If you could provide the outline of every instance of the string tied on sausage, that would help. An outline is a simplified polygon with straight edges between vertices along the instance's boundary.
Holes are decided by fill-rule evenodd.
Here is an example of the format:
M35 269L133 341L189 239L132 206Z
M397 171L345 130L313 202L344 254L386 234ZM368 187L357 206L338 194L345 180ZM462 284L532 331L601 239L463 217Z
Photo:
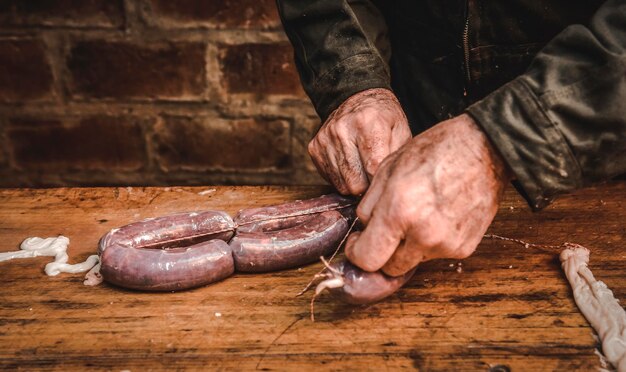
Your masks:
M249 221L239 223L235 222L234 225L235 231L238 227L261 222L265 222L285 219L304 216L320 214L321 213L331 211L336 211L352 207L357 203L355 202L342 205L338 205L334 207L326 208L322 210L309 211L299 212L277 216L272 216L271 218L267 218L253 219ZM348 235L350 231L349 229Z
M343 287L344 283L343 274L330 266L330 264L336 256L343 245L354 228L359 219L358 217L355 217L344 236L331 256L328 261L322 256L319 257L324 266L318 273L316 273L306 286L295 296L298 297L305 293L314 283L319 278L326 278L316 286L315 292L311 300L310 307L310 313L311 321L314 321L314 302L318 295L326 289Z
M305 288L300 291L296 296L297 298L303 294L314 284L315 280L321 277L326 277L325 275L321 275L328 269L331 269L329 265L336 256L350 234L353 230L355 226L359 219L357 216L353 221L342 239L334 252L331 256L327 261L322 257L320 257L321 261L325 266L317 273L314 276L305 287Z
M321 256L320 259L324 265L324 269L328 270L330 272L323 273L319 273L315 275L314 279L321 277L327 278L319 283L316 287L314 294L311 299L310 306L310 318L313 323L315 321L314 304L316 299L324 290L329 289L339 288L343 287L345 283L343 274L339 271L330 266L329 262L325 260L323 256Z

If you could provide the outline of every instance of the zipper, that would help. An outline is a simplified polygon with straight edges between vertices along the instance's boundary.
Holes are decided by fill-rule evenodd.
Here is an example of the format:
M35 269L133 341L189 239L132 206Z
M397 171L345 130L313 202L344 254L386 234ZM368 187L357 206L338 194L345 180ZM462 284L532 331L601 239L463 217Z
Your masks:
M465 18L465 23L462 35L464 69L466 82L467 83L471 82L471 75L469 65L470 58L469 53L469 20L470 22L469 15L469 1L466 5Z

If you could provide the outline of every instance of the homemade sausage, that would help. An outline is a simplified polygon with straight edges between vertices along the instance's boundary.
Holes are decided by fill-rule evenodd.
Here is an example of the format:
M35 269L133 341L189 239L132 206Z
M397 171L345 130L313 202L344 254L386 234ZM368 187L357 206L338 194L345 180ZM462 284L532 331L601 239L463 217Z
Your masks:
M226 242L233 236L234 224L228 213L217 211L182 213L140 221L112 230L100 239L99 252L102 264L101 271L104 280L120 286L135 289L157 291L179 290L204 285L224 278L234 273L234 265L232 251Z
M133 248L119 244L114 244L107 247L101 256L102 261L101 274L104 280L113 284L132 289L152 291L169 291L186 289L205 285L226 278L234 273L234 265L231 248L227 243L221 240L211 240L182 248L160 249Z
M414 269L399 277L391 277L379 271L375 272L365 272L345 259L331 265L328 269L328 278L319 284L316 290L316 296L325 289L329 290L333 296L344 302L352 304L367 304L379 301L389 296L394 293L410 280L416 269Z
M112 230L100 239L99 252L102 264L101 273L105 281L127 288L156 291L179 290L208 284L231 275L235 270L247 272L263 272L291 268L315 261L320 256L333 251L349 229L348 220L354 217L355 200L337 195L327 195L317 198L266 207L240 210L234 222L225 212L215 211L184 213L148 219Z
M134 248L147 248L160 249L186 246L213 239L228 241L232 236L235 228L233 220L227 213L220 211L203 211L197 212L180 213L154 218L150 218L123 226L112 230L101 238L99 244L99 251L103 252L110 244L116 243Z
M332 210L320 213L278 220L274 220L270 223L259 223L251 224L246 228L240 227L230 244L233 250L236 270L243 272L265 272L286 269L314 262L321 256L332 252L347 232L349 226L346 218L338 211Z

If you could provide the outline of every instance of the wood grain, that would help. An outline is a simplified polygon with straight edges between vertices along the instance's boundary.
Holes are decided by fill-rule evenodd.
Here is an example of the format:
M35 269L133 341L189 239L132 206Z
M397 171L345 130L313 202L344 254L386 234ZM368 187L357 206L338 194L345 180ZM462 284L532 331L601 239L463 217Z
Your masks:
M314 324L308 318L309 295L294 297L319 268L319 264L269 274L237 275L210 286L177 293L141 293L104 285L95 288L82 286L83 274L46 277L42 270L49 258L26 259L0 263L0 368L11 370L173 370L184 369L209 370L344 370L416 369L421 370L595 370L599 365L593 331L576 307L557 257L558 250L540 250L502 241L484 240L474 255L462 261L462 273L456 273L457 261L441 260L425 263L404 289L383 302L361 308L339 304L322 295L316 306L317 320ZM221 209L233 214L239 209L316 196L329 191L321 187L221 187L173 188L130 188L0 189L0 251L15 250L25 237L65 235L71 239L70 262L80 261L96 251L97 241L107 230L139 219L183 211ZM532 213L514 190L509 190L489 232L539 243L556 244L571 240L592 249L591 268L596 276L607 283L618 298L626 299L626 183L616 183L583 190L561 199L541 213Z

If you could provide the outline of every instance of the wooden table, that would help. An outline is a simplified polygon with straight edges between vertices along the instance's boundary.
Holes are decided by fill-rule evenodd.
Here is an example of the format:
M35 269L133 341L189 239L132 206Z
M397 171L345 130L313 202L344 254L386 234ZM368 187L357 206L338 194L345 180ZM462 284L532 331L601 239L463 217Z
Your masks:
M462 261L462 273L456 271L458 261L442 260L425 263L405 288L383 302L363 307L349 307L324 296L316 304L317 322L309 321L309 294L295 297L321 265L259 275L236 275L217 284L178 293L140 293L105 285L94 287L82 286L83 274L44 276L43 267L51 258L32 258L0 263L0 367L8 369L108 370L191 369L266 370L343 369L374 370L407 368L425 370L596 370L599 364L593 330L577 309L557 258L558 250L546 251L500 241L484 240L474 255ZM111 228L139 219L182 211L221 209L233 214L239 209L316 196L329 190L319 187L223 187L173 188L82 188L35 190L0 190L0 251L15 250L25 237L65 235L71 239L70 262L79 262L95 252L98 238ZM489 232L539 243L558 244L568 240L592 248L591 270L621 298L626 301L626 182L582 190L559 201L540 213L532 213L514 191L509 189Z

